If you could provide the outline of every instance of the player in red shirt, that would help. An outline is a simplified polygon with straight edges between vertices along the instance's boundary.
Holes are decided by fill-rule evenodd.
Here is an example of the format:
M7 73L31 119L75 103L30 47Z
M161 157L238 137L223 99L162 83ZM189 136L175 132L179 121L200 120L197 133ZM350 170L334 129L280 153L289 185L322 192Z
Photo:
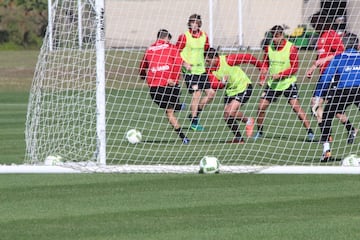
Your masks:
M189 17L188 24L188 30L179 36L176 44L184 61L184 66L183 70L185 83L186 83L189 93L192 94L192 98L190 106L191 112L189 116L191 120L191 129L195 131L201 131L205 128L199 123L199 115L206 105L212 101L215 96L215 92L211 87L206 74L205 67L204 52L208 50L209 46L209 40L207 34L201 30L202 21L200 14L193 14ZM201 97L203 92L205 92L205 96Z
M184 144L188 144L190 141L182 131L179 123L175 115L176 111L182 110L184 105L179 102L180 98L180 91L179 80L182 61L176 46L170 43L171 35L166 29L160 29L157 35L157 39L146 51L140 65L140 78L146 80L150 90L150 95L153 101L161 108L165 110L168 120Z
M331 61L336 55L341 54L345 50L341 36L335 31L332 27L336 26L332 18L321 12L313 15L311 19L311 23L313 27L316 31L320 33L320 36L317 42L317 59L311 67L307 70L306 75L310 79L312 76L314 71L318 68L320 73L319 80L324 72ZM321 129L323 110L323 104L326 99L332 97L332 91L329 91L326 96L316 97L313 96L311 100L311 108L314 116L316 116L318 123ZM336 116L346 128L349 133L357 133L357 129L354 128L350 121L347 117L345 113L337 113ZM337 83L334 81L332 88L336 88ZM329 141L333 141L331 135Z

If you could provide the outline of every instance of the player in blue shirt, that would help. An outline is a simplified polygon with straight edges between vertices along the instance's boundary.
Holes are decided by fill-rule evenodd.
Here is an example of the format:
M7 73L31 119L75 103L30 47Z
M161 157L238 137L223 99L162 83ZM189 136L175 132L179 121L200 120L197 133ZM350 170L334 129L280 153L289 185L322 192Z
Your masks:
M345 52L339 55L335 56L317 84L314 96L319 97L324 96L329 89L334 77L338 83L333 96L326 105L323 113L322 122L320 125L321 131L321 142L323 142L323 154L320 162L328 162L331 158L331 153L330 144L328 140L331 130L332 121L337 113L344 113L347 107L354 103L358 107L360 103L360 52L358 51L359 45L359 40L355 34L350 34L345 38L343 39L345 48L346 48ZM355 134L351 132L348 139L348 143L352 143L354 139Z

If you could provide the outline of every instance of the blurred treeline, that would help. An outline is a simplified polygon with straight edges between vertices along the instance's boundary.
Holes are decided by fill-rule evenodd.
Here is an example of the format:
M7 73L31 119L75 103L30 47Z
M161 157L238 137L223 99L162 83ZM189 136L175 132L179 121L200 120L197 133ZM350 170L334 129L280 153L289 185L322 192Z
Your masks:
M29 49L37 49L41 46L43 38L45 34L47 25L47 0L0 0L0 50Z

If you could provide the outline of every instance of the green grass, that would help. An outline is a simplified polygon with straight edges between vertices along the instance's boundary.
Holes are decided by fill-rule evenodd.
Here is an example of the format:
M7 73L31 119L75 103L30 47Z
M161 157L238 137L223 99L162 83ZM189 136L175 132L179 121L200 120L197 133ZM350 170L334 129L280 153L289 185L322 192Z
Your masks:
M228 174L208 175L186 174L49 174L9 174L0 176L0 240L25 239L30 240L53 239L95 240L110 239L153 240L184 239L265 239L269 240L294 239L332 239L336 240L359 239L359 216L360 180L358 175L266 175L244 174L240 175ZM1 91L0 98L0 164L23 163L25 151L24 134L28 93L37 56L36 52L5 52L0 55L0 72L5 73L0 76ZM282 135L278 133L265 138L266 143L291 141L308 144L302 140L292 137L283 141L275 136ZM166 143L159 144L171 150L181 150L173 139ZM155 120L166 129L166 122L160 117ZM224 144L235 156L239 150ZM204 142L212 148L220 147L218 143ZM138 149L127 147L127 152L137 154ZM279 151L268 146L264 149L268 151ZM150 150L156 146L146 142ZM300 155L304 153L293 150L293 154ZM188 161L198 161L197 156ZM319 148L318 144L308 146ZM182 118L187 118L183 113Z
M0 227L1 239L54 239L129 239L133 240L154 239L265 239L269 240L290 239L358 239L360 235L358 228L360 208L358 204L360 182L358 176L314 175L172 175L127 174L123 175L86 174L82 175L0 175Z

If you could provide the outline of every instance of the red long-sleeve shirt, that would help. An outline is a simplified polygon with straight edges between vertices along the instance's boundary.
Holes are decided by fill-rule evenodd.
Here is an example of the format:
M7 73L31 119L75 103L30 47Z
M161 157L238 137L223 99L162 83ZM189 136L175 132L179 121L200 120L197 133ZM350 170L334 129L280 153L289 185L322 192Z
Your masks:
M169 78L178 84L182 62L179 52L178 48L174 45L165 41L160 39L158 40L147 49L141 62L139 72L142 79L146 78L147 84L151 87L163 86L167 86Z
M318 54L317 59L325 58L326 57L331 56L335 56L343 52L344 52L345 49L341 38L336 31L332 30L328 30L328 31L323 32L319 38L317 44L317 50ZM330 63L330 61L328 61L320 67L320 73L322 74Z
M293 44L290 49L290 67L279 73L280 77L281 78L285 78L290 76L294 74L298 71L299 62L298 53L298 49ZM269 68L269 63L268 48L272 46L270 45L268 45L265 49L265 51L263 59L263 67ZM287 40L284 39L281 43L277 50L279 51L283 49L285 45Z

